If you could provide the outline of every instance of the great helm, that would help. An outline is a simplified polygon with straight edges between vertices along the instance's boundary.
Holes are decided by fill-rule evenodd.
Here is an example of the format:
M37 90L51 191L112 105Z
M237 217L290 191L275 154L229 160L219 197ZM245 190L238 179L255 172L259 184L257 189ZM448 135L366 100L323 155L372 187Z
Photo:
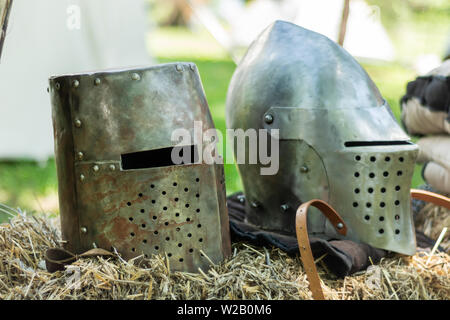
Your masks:
M196 65L189 63L178 63L139 68L66 75L51 77L49 81L52 104L56 163L58 176L61 225L65 248L77 254L95 247L111 250L116 249L126 260L140 255L167 254L172 269L194 272L209 265L208 258L215 263L223 260L230 252L229 221L226 207L223 165L211 165L194 161L178 165L172 160L172 152L178 145L178 141L172 141L172 132L179 128L193 134L194 121L201 121L203 131L214 127ZM182 149L201 152L195 145Z
M227 127L231 129L266 129L275 137L273 129L279 129L279 171L274 175L260 175L262 165L248 164L238 164L246 199L246 222L263 230L282 234L295 235L295 214L299 205L312 199L320 199L330 203L343 218L348 228L346 239L367 243L374 247L411 255L416 251L415 234L410 206L410 186L418 147L413 144L397 123L387 102L383 99L375 85L355 59L341 47L324 36L287 22L277 21L261 33L251 45L232 77L227 96ZM313 208L308 220L308 229L311 234L326 239L344 239L317 209Z

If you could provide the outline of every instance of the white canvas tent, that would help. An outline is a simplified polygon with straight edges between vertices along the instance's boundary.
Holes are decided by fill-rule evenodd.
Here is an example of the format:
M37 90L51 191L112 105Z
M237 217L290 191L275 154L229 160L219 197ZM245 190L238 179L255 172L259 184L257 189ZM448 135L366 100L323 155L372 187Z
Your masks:
M10 159L25 158L43 160L53 155L53 132L51 120L51 107L47 89L49 76L58 74L79 72L100 69L148 64L152 62L146 47L147 17L145 0L126 1L122 0L14 0L11 12L0 68L0 159Z
M246 5L242 0L227 0L220 2L215 11L230 26L229 41L234 47L247 47L263 29L276 20L285 20L322 34L337 42L344 3L344 0L260 0L255 0ZM354 57L389 61L395 59L395 51L386 31L381 23L379 6L369 6L364 0L351 0L344 46Z

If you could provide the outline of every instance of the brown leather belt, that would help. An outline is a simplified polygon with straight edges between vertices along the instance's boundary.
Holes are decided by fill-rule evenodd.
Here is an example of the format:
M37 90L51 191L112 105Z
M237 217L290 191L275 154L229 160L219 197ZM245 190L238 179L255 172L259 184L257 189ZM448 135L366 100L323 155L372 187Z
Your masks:
M99 248L95 248L83 253L79 255L74 254L64 249L60 248L51 248L46 251L45 255L45 259L47 271L51 273L58 271L64 270L64 266L70 264L83 257L106 256L114 256L114 254L106 250Z
M325 300L324 296L315 264L310 245L307 227L307 214L308 210L311 205L319 209L332 224L341 235L346 235L347 228L343 220L333 208L325 202L316 198L301 205L298 209L296 215L296 232L301 258L309 283L309 287L315 300ZM450 198L432 192L416 189L411 189L411 197L421 200L433 203L440 206L450 209Z
M417 199L425 201L430 202L439 206L446 207L444 208L450 209L450 198L447 197L436 193L418 189L411 189L411 197Z
M343 220L335 210L325 202L321 200L315 199L302 204L298 209L296 215L296 232L301 258L309 283L309 287L315 300L325 300L312 253L307 228L307 214L308 210L311 205L319 209L332 224L336 228L337 232L343 235L347 234L347 228Z

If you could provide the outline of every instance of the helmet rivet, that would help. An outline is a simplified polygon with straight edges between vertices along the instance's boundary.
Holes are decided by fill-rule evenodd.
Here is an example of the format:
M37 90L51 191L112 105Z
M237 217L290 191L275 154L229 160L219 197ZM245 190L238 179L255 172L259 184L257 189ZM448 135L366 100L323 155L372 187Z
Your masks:
M98 165L94 165L93 167L93 171L96 172L100 171L98 170L100 169Z
M94 84L97 86L101 84L101 79L100 78L96 78L94 81Z
M74 80L73 83L73 87L76 88L79 86L79 81L78 80Z
M183 69L182 65L178 64L177 63L176 69L177 71L182 72L183 70Z
M60 84L59 83L55 83L55 87L58 91L60 88Z
M245 195L239 195L237 198L240 203L244 203L245 201Z
M77 119L74 121L75 126L78 128L79 128L83 125L82 124L81 120Z
M83 160L84 155L83 152L78 152L78 154L77 155L79 160Z
M82 173L80 176L80 181L82 181L82 183L85 179L85 177Z
M80 230L82 233L86 234L87 232L87 228L85 227L81 227Z
M46 89L49 94L49 92L50 90L48 86L47 89Z
M133 81L134 80L136 81L139 80L140 80L140 78L139 74L135 73L133 73L131 77Z
M303 173L307 173L309 170L310 169L306 166L302 166L300 169L301 172Z
M337 226L338 229L341 229L345 226L341 223L338 223Z
M268 124L269 124L273 123L274 117L273 119L273 115L269 114L266 114L264 118L264 121Z
M110 165L109 168L112 172L113 171L116 169L115 165Z
M251 201L251 206L254 208L258 208L259 206L258 202L254 201L252 203Z
M286 212L289 208L289 205L287 204L282 204L280 207L282 211Z

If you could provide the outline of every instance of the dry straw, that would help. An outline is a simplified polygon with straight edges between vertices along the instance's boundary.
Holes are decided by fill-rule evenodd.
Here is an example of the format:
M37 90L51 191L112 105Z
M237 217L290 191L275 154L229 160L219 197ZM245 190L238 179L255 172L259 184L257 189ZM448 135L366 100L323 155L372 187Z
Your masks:
M28 216L21 214L15 214L10 223L0 225L0 299L263 299L312 299L299 257L290 257L278 249L258 248L242 243L233 244L233 254L227 261L208 270L197 274L169 271L166 257L154 256L146 268L139 268L137 259L128 261L117 258L88 258L77 261L65 271L52 274L46 272L43 254L47 248L58 246L60 237L57 220L46 217ZM317 262L326 298L343 300L354 299L450 299L450 262L449 255L445 253L434 253L427 264L428 254L423 252L411 257L394 255L384 259L367 270L342 279L337 279L325 269L322 261ZM433 229L434 223L425 222L426 230L433 235L442 231ZM428 207L429 216L426 220L438 214L433 207ZM448 249L450 242L447 235L441 245Z

